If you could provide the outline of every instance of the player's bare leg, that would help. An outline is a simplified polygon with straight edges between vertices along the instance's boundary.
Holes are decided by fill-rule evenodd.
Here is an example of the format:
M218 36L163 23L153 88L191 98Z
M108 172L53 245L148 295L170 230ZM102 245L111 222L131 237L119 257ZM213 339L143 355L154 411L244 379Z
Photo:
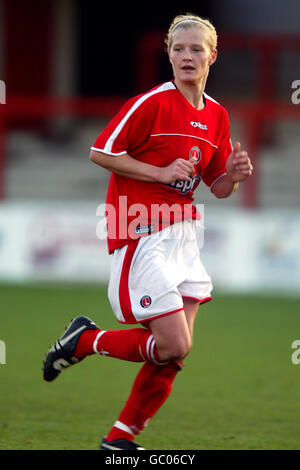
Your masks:
M158 353L161 361L181 360L188 354L191 348L192 341L189 323L192 325L192 310L190 306L188 306L188 311L187 316L183 309L175 313L151 320L148 324L156 343ZM186 320L188 315L189 322Z
M183 299L184 309L185 315L189 330L190 331L191 339L193 338L194 322L196 318L198 311L200 303L198 301L191 299L185 298Z

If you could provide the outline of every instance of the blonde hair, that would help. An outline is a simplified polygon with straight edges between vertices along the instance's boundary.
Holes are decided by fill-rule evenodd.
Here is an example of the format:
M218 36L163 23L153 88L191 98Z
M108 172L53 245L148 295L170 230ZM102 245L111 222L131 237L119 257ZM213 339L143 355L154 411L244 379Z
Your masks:
M187 28L198 25L202 28L205 29L210 33L208 42L212 52L214 50L217 48L217 34L215 29L211 22L207 19L202 18L196 15L190 14L185 14L183 15L179 15L175 17L170 26L168 32L167 36L165 41L167 45L168 51L170 51L172 44L173 39L173 35L175 31L178 27Z

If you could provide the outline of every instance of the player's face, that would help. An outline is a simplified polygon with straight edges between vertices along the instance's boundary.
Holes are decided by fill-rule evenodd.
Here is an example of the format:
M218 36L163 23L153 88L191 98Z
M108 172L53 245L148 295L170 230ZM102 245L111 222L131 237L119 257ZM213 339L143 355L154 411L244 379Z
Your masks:
M191 27L187 29L181 28L174 32L172 44L169 53L169 58L173 68L175 79L183 82L200 83L206 79L209 70L209 66L216 60L216 51L211 51L208 40L209 36L209 32L199 27Z

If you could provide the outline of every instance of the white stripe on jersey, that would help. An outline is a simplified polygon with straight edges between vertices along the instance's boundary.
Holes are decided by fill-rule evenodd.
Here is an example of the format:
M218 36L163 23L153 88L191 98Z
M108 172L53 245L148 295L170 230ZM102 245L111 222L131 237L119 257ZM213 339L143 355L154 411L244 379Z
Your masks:
M140 98L136 101L124 117L115 129L114 131L108 139L103 150L107 153L111 152L113 144L115 140L123 128L127 121L137 108L145 101L150 97L158 93L169 90L176 89L176 88L172 82L167 82L152 91L145 94Z
M177 136L190 137L198 139L204 141L208 143L213 147L217 149L219 147L214 144L213 144L209 141L205 139L194 135L190 135L175 133L163 133L159 134L153 134L149 135L152 137L159 136L167 135L165 136Z
M102 149L97 148L95 147L91 147L91 150L98 152L100 152L101 154L101 152L111 156L117 156L124 155L128 152L124 151L118 153L114 153L105 151Z
M204 92L203 95L204 93L205 98L209 99L210 100L219 105L221 104L219 103L211 97Z

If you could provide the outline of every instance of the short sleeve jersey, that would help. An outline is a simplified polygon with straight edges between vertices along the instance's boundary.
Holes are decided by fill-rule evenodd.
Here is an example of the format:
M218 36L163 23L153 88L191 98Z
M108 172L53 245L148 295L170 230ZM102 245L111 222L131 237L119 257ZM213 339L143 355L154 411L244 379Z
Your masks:
M193 192L202 179L211 189L218 178L226 173L225 164L232 149L228 116L225 108L204 93L205 107L199 111L191 105L176 87L172 80L156 87L148 92L128 100L97 138L91 149L104 153L114 158L126 154L140 161L160 167L166 167L178 158L189 159L196 157L194 172L189 181L176 181L171 184L140 181L113 173L111 174L106 203L108 245L109 253L141 236L147 235L185 218L199 218L200 216L193 203Z

